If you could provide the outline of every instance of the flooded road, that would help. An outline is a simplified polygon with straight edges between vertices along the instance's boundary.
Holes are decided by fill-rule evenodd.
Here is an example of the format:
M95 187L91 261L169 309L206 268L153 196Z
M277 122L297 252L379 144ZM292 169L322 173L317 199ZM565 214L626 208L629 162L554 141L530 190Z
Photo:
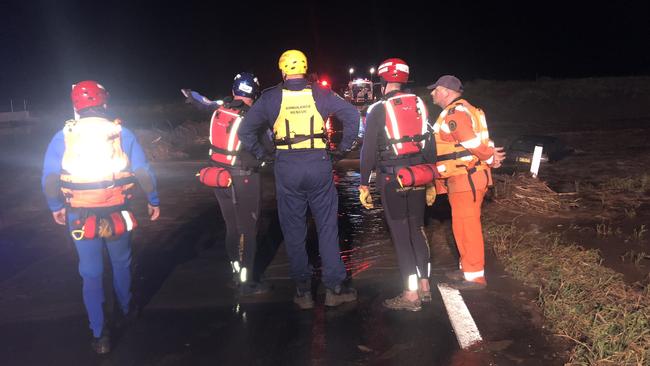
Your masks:
M134 234L134 301L143 309L140 318L128 329L113 332L113 352L106 356L96 356L89 347L90 335L81 297L81 281L77 272L76 254L63 229L54 225L40 193L38 162L28 169L5 166L3 172L14 172L24 184L12 180L3 183L16 204L3 212L0 253L0 356L3 365L440 365L551 365L562 363L531 318L530 309L515 307L513 298L522 295L517 285L495 277L488 291L466 295L466 301L485 340L484 344L469 351L460 350L439 293L434 291L433 303L417 313L391 312L381 307L382 300L397 295L401 283L389 235L384 225L379 197L373 190L376 209L364 210L358 203L358 171L354 161L343 161L336 171L336 181L340 197L339 220L342 254L360 301L331 309L323 307L324 290L320 287L317 293L317 307L311 311L298 311L291 302L294 288L288 277L288 265L274 208L272 183L265 183L260 256L262 265L268 265L265 278L274 288L271 294L253 298L239 298L229 286L230 271L223 243L225 230L214 196L194 178L194 174L203 164L196 162L176 162L156 164L161 197L161 219L153 224L145 220L145 206L141 196L135 201L134 210L140 221L139 231ZM456 259L449 243L448 212L442 199L429 213L426 231L432 247L434 282L441 279L441 274L454 266ZM318 277L318 258L315 254L315 231L313 227L308 238L312 262ZM107 291L106 311L111 312L113 300ZM110 290L110 274L107 270L105 285Z

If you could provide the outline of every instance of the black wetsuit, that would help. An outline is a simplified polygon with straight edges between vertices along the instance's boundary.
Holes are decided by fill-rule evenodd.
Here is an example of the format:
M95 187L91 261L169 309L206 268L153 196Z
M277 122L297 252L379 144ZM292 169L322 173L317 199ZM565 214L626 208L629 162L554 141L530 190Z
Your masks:
M227 166L214 162L212 164L228 169L232 178L232 185L227 188L215 188L215 195L218 201L223 218L226 224L226 230L225 247L235 274L240 281L244 279L259 282L262 269L255 267L255 256L257 249L257 235L260 217L262 192L261 191L261 178L258 169L260 162L248 151L240 149L238 153L238 158L235 166ZM251 108L240 100L234 99L223 107L246 113ZM218 110L218 105L207 106L199 101L190 100L190 102L198 108L205 110ZM270 139L261 137L262 144L271 154L273 146ZM245 276L241 277L242 268L246 268Z
M396 250L400 271L404 281L405 288L408 288L408 280L410 275L415 275L419 278L428 278L430 270L430 257L429 246L423 229L424 223L425 199L425 187L401 188L395 177L396 172L402 167L411 166L434 161L435 149L432 139L426 140L425 149L419 154L414 154L396 160L386 139L385 128L386 114L385 107L380 103L376 103L368 112L366 120L366 129L361 152L361 185L369 185L371 170L377 170L376 186L381 195L385 218ZM387 94L384 99L395 96L398 92L394 91Z

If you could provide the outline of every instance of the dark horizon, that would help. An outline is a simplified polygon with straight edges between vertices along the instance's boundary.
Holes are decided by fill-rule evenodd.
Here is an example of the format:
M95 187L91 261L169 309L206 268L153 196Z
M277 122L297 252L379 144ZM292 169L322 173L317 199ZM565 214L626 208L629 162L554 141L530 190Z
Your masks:
M307 2L287 11L282 4L255 5L254 10L239 9L212 4L192 3L167 7L151 2L100 6L86 2L68 1L56 3L37 1L35 6L13 1L4 5L2 12L2 40L5 50L0 71L0 100L27 98L32 105L66 102L71 83L92 78L105 84L116 102L151 101L170 101L181 97L178 89L185 87L200 91L211 97L227 95L233 75L244 70L258 74L264 88L281 82L276 60L284 50L295 48L305 52L309 60L309 71L327 77L336 87L349 80L348 68L359 70L353 76L368 77L368 69L388 57L400 57L409 63L414 84L424 85L443 74L454 74L465 80L534 80L541 77L566 78L650 75L650 52L647 48L649 29L646 5L614 5L583 7L547 3L508 5L483 4L470 7L451 4L414 4L408 8L401 8L401 3L356 4ZM441 9L428 11L434 5Z

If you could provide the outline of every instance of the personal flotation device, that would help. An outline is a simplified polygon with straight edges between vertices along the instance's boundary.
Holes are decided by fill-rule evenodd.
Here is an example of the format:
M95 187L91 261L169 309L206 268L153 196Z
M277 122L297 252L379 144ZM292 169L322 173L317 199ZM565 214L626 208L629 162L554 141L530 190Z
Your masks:
M396 95L388 98L383 102L386 112L385 130L388 143L392 150L393 154L392 158L401 158L413 154L417 154L421 152L425 145L425 141L429 135L427 131L428 127L427 113L426 108L422 100L414 94L399 93Z
M211 146L209 153L211 161L227 166L235 166L241 145L237 133L244 114L242 110L227 108L221 105L212 115L210 126L210 134L209 139Z
M78 218L72 221L70 225L72 237L76 240L91 240L97 238L110 238L118 236L131 231L137 227L137 221L132 212L125 210L120 210L111 212L103 213L86 211Z
M475 171L489 169L488 164L481 163L478 158L474 155L451 136L452 130L445 119L448 114L459 112L467 113L471 118L473 130L482 143L489 146L494 145L489 139L489 134L484 112L479 108L473 106L463 99L460 99L453 102L442 111L433 127L437 150L437 157L436 166L441 178L447 178L452 176L469 174Z
M317 109L311 87L308 83L307 87L299 91L293 91L286 89L282 89L282 100L279 114L273 126L273 130L275 137L275 144L278 149L323 149L327 147L325 125L323 118Z
M123 151L121 143L121 128L119 120L112 121L98 117L87 117L76 120L67 121L63 130L65 146L62 162L62 171L60 176L62 192L67 204L74 208L86 208L124 206L127 199L131 197L130 190L135 184L134 174L129 171L130 162L127 154Z
M232 177L229 171L222 167L217 167L213 166L211 167L206 167L202 168L198 174L200 182L207 186L211 187L220 188L224 188L229 187L232 183Z

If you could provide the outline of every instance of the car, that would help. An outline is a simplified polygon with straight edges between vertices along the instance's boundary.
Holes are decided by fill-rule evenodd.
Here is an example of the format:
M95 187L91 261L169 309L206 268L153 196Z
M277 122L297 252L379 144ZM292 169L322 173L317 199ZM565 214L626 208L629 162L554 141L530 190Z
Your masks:
M543 146L541 161L543 163L552 163L562 159L574 151L557 137L542 135L524 135L516 138L506 149L506 163L521 164L531 164L533 155L536 146Z

